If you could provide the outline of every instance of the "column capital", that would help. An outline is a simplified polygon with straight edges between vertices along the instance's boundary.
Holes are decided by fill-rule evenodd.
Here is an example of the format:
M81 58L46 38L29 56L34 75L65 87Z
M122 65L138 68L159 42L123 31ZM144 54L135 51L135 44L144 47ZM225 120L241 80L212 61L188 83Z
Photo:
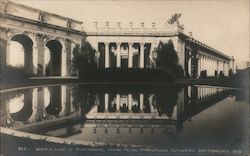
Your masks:
M110 42L104 42L105 45L109 45Z
M70 39L66 38L63 40L68 43L72 42L71 41Z
M47 36L43 34L36 33L34 34L36 37L36 39L45 39Z
M198 58L200 59L202 56L202 54L198 53L197 54Z
M133 45L133 42L128 42L128 45Z
M145 42L140 42L141 47L143 45L145 45Z
M121 42L116 42L116 45L121 45Z

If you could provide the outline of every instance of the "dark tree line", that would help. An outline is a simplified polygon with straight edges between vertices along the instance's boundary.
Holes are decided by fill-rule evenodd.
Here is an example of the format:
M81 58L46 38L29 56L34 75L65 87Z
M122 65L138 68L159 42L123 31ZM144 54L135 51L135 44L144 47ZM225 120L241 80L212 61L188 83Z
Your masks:
M85 41L82 41L81 45L78 44L74 47L73 52L72 67L74 71L84 72L86 70L90 70L97 69L96 59L95 58L96 50L92 47L90 43Z
M156 62L156 67L160 69L168 72L172 75L177 78L183 78L184 74L184 72L182 68L178 63L179 59L178 58L177 53L174 48L174 46L172 40L170 40L166 43L160 42L156 50L157 55L158 55Z

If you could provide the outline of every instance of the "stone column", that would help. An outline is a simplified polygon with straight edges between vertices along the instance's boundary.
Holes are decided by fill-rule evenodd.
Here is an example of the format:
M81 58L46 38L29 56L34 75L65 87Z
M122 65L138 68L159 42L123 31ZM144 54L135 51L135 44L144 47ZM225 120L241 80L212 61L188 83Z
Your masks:
M8 30L3 28L0 28L1 39L0 44L1 42L0 51L0 61L1 63L0 68L0 73L2 69L3 71L4 66L9 64L10 62L9 63L10 59L10 41L7 39L9 38L8 35Z
M200 57L201 61L200 63L201 65L200 71L202 71L204 67L203 66L203 61L204 63L203 59L203 55L201 53L201 59Z
M109 53L109 43L105 43L105 68L109 68L110 66L110 59L109 56L110 58Z
M209 65L210 69L210 76L214 75L212 74L213 68L212 62L212 58L210 56L210 61Z
M205 56L205 61L204 70L206 70L206 73L208 77L208 58L209 57Z
M43 119L44 105L45 99L44 88L38 88L38 102L37 111L38 117L39 119Z
M103 98L105 98L104 103L105 101L105 112L108 112L109 98L109 97L108 93L105 93L105 97Z
M120 98L120 94L116 94L116 111L119 112L120 110L120 101L121 103Z
M203 70L205 72L206 69L206 56L204 55L204 59L203 59L203 67L204 67ZM205 73L204 73L205 74Z
M70 114L72 110L71 111L72 102L71 104L72 98L71 100L72 96L71 97L72 93L72 89L71 86L65 86L66 88L66 96L65 94L66 98L66 109L65 107L66 111L65 109L66 115L69 115Z
M132 94L128 94L128 111L131 112L132 108L132 102L133 98L132 100Z
M217 70L217 61L218 60L214 59L214 73L215 71L216 70ZM218 72L219 71L217 71L217 72Z
M132 43L129 43L129 47L128 51L129 49L128 54L128 68L132 68L133 66L133 54L132 47Z
M211 75L214 76L214 60L215 59L211 58Z
M234 63L234 59L233 56L231 62L232 60L232 70L234 74L235 72Z
M228 74L227 63L226 61L224 67L225 65L225 71L224 75L227 76Z
M185 42L179 38L178 37L176 38L177 40L175 41L177 45L176 47L178 52L177 54L179 59L179 63L184 70L185 68ZM185 72L184 74L186 74Z
M144 95L142 94L140 94L140 102L139 100L140 104L139 102L140 106L139 104L140 108L140 112L143 112L144 99Z
M153 101L152 100L154 95L151 95L149 101L150 109L150 113L155 113L155 110L153 105Z
M198 67L197 73L198 79L200 77L201 63L201 55L199 55L198 60L198 65L197 63Z
M207 75L208 74L208 70L207 66L208 62L207 64L207 58L208 60L207 56L205 56L204 61L204 72L206 70Z
M45 49L44 40L44 36L39 34L38 33L36 40L37 38L37 42L38 58L38 75L43 76L45 76L45 72L46 68L45 63Z
M201 71L204 71L204 55L202 55L201 66Z
M211 76L214 76L214 59L212 57L211 62Z
M218 67L217 65L218 69L218 75L221 69L220 68L220 60L218 60L217 64L218 62Z
M72 64L71 59L71 41L67 39L65 42L65 46L66 56L66 74L67 76L71 76L71 62Z
M204 88L203 93L205 98L207 95L207 88Z
M66 60L67 60L66 54L67 56L66 52L67 53L65 45L66 40L64 40L64 46L62 46L62 51L61 55L62 53L61 58L61 76L64 77L66 76L67 64Z
M140 68L144 68L144 43L140 43Z
M38 74L39 71L38 66L38 62L37 64L38 61L38 48L36 43L33 43L33 46L32 51L33 55L32 60L33 64L32 68L33 67L31 70L32 73L37 74ZM37 57L35 57L36 55Z
M198 87L198 97L200 100L201 96L201 87Z
M99 93L98 92L95 96L95 105L100 105ZM72 99L71 102L72 104ZM72 96L72 93L71 94ZM71 96L71 98L72 98L72 97Z
M8 41L6 45L6 50L2 52L6 52L6 55L4 59L7 59L2 62L5 62L5 65L9 65L10 63L10 44ZM1 61L2 61L2 60L1 59Z
M211 70L210 57L208 57L207 64L208 62L207 67L207 75L210 76L211 74Z
M66 106L67 98L66 94L67 92L66 88L67 89L66 87L68 87L64 85L62 86L61 87L61 104L62 108L59 114L61 116L65 116L66 114L65 115L66 111L65 108Z
M184 112L185 98L184 99L185 95L185 89L183 89L179 92L178 92L177 107L177 119L181 118L181 116Z
M33 90L35 89L28 89L28 90L24 92L24 100L23 98L24 107L30 109L31 108L32 110L33 106Z
M220 68L220 60L217 61L218 74L219 75L221 69Z
M211 66L210 74L212 74L209 76L213 76L214 74L213 70L214 72L213 62L213 58L211 58L210 66Z
M191 63L192 57L190 57L190 53L189 52L188 63L188 73L191 78L192 74L191 71L192 71L191 67Z
M225 62L223 62L223 74L225 74Z
M213 59L212 57L211 59L211 76L215 75L214 74Z
M214 65L214 57L212 60L212 76L214 77L215 66Z
M203 88L200 88L200 97L202 100L203 96Z
M121 43L116 43L117 47L116 61L116 66L117 68L121 68L121 51L120 47Z
M209 61L210 59L209 64L209 70L210 68L209 72L211 78L212 75L212 67L213 69L212 64L212 58L210 56L210 58Z
M217 77L219 74L219 61L217 59L216 66L217 70L216 68L217 71Z
M24 50L24 68L26 72L32 74L33 72L33 47L26 48L24 47L23 46ZM29 49L30 48L32 49Z

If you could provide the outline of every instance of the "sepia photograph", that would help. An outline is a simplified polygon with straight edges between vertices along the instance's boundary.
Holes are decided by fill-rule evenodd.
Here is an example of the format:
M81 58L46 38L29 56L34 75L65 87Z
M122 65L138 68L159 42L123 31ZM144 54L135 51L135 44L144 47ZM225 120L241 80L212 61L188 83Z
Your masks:
M238 156L249 155L249 130L250 126L249 101L250 49L250 0L244 0L0 0L0 156L58 156L76 156L80 155L117 156L121 155L128 156L142 155L147 156L180 156L185 155Z

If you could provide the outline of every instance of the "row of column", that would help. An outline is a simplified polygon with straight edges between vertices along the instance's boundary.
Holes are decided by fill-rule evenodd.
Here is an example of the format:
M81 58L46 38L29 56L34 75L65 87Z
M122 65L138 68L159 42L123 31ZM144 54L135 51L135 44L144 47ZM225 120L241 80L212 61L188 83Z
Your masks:
M105 68L109 68L110 66L110 57L109 42L108 42L106 43L105 44ZM133 43L129 43L128 46L128 68L132 68L133 66L133 54L134 56L132 49ZM121 68L121 43L116 43L117 48L116 61L116 66L117 68ZM140 54L139 61L140 59L139 66L140 68L144 68L144 47L145 43L140 43Z
M193 103L195 103L194 101L201 99L204 99L209 97L214 98L216 98L217 94L219 97L219 93L223 92L224 91L226 90L223 88L205 87L194 87L188 86L186 90L186 96L190 98L191 102L191 104L193 100Z
M215 71L217 71L218 76L221 70L223 72L223 74L228 75L229 67L230 69L230 64L227 62L223 61L210 57L209 57L205 55L200 54L199 56L198 63L198 77L200 77L201 71L205 71L206 69L207 73L207 76L215 76Z
M120 107L122 107L121 99L121 95L120 94L116 94L115 102L116 104L116 111L119 112L120 112ZM132 112L132 108L133 100L132 94L128 94L127 96L127 100L128 112ZM139 96L139 112L143 112L144 104L144 96L145 95L141 94ZM109 102L109 94L107 93L105 93L104 98L105 112L108 112ZM152 105L152 109L150 106L151 112L154 112L155 111Z
M219 93L218 92L218 88L208 88L198 87L198 98L202 98L215 94Z

